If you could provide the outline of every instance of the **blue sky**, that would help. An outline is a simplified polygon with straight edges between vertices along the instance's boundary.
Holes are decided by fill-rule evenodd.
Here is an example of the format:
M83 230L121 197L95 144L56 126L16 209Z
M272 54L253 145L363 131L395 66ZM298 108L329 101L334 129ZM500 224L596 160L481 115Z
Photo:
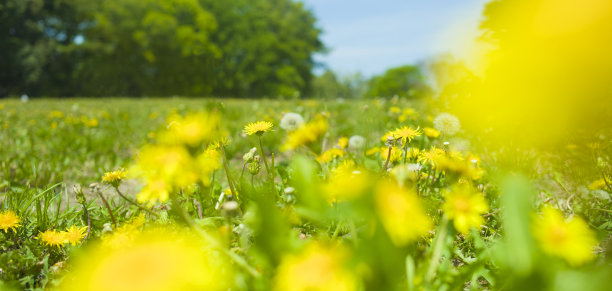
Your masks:
M331 69L342 74L360 72L367 76L384 72L389 67L414 63L430 56L447 52L460 56L468 43L478 34L477 28L484 5L488 0L379 0L375 1L359 0L303 0L307 8L313 11L318 19L318 25L324 32L322 39L330 49L329 54L317 56L317 60L323 62Z

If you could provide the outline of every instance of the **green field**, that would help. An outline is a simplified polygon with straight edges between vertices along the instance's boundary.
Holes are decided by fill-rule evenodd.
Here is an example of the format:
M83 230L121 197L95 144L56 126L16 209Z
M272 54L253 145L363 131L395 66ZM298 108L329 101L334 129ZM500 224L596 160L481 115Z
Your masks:
M493 142L462 128L461 121L432 107L431 102L376 99L359 101L200 99L139 99L101 98L93 99L36 99L26 102L10 99L0 101L0 290L479 290L483 289L564 290L607 290L612 273L609 256L611 228L610 142L607 131L595 137L581 136L554 148L515 148ZM289 131L281 120L289 112L300 114L305 123ZM245 134L245 126L258 120L272 123L271 130L264 123L257 133Z

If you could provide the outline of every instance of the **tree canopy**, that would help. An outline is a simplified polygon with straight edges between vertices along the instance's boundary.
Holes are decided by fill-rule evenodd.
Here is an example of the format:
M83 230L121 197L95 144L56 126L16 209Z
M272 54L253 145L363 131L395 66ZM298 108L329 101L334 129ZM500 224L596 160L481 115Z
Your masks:
M312 55L325 49L320 39L321 30L316 25L316 17L300 3L289 0L235 0L229 1L195 0L7 0L0 4L0 72L0 96L25 93L37 96L164 96L168 95L254 97L299 94L310 90L314 62Z

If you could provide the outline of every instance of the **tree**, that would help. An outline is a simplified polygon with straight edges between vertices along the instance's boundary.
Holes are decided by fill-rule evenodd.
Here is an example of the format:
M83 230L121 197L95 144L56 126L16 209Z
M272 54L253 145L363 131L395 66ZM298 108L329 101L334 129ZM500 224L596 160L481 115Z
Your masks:
M369 89L366 96L373 97L379 96L382 97L388 97L396 95L403 97L414 98L420 96L426 88L424 77L419 67L415 66L403 66L389 69L381 76L376 76L371 79L369 83Z

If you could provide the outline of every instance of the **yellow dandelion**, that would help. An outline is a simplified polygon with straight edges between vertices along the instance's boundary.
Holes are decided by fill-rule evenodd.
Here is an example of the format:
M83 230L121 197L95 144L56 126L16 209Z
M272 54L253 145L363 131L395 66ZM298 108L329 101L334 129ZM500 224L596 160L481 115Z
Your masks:
M568 220L565 220L561 212L550 207L545 207L541 216L536 218L532 226L532 231L541 248L545 253L562 258L568 262L571 266L577 266L585 263L591 260L595 257L593 250L598 243L596 239L595 234L581 218L575 216Z
M47 231L40 233L39 238L41 239L42 243L46 244L48 246L55 246L59 247L66 243L67 239L65 233L54 230L47 230Z
M152 179L148 180L146 186L142 190L137 196L137 201L141 203L147 203L150 205L154 204L156 201L163 202L168 200L171 187L165 180L161 179Z
M426 136L430 138L435 138L439 137L440 133L437 129L429 127L425 127L423 130Z
M201 241L196 238L187 235L177 234L164 229L134 235L132 243L120 248L109 248L102 245L94 246L75 256L71 270L60 284L59 289L63 291L90 290L140 291L217 290L228 290L233 289L231 285L231 266L226 262L225 257L214 251L210 247L202 246Z
M266 132L270 131L274 125L270 122L266 121L258 121L249 124L245 126L243 132L247 135L252 135L254 134L261 135Z
M121 181L127 176L127 172L125 170L121 169L122 170L118 170L110 172L106 172L102 178L102 181L115 187L118 187Z
M344 156L345 152L341 149L336 148L332 148L324 152L318 157L317 156L317 161L322 164L331 162L334 159L339 158Z
M365 154L367 155L365 156L370 156L374 155L378 153L380 153L381 149L380 147L375 147L368 149Z
M7 210L0 213L0 230L4 230L5 234L9 229L17 230L15 229L20 226L20 219L14 212L10 210Z
M282 260L278 268L277 274L274 281L274 290L283 291L350 291L358 289L357 278L343 266L346 256L345 252L340 248L328 248L316 243L312 243L307 248L297 255L286 255Z
M193 147L197 146L204 141L209 141L215 138L218 132L217 128L220 122L220 118L219 115L211 113L207 114L201 112L189 114L183 117L177 114L172 114L168 119L168 131L163 132L160 140L168 144L184 144Z
M424 165L428 164L432 166L436 166L436 162L440 157L445 155L445 151L439 148L432 147L431 149L427 150L423 150L418 158L418 162Z
M321 137L326 131L328 126L326 121L323 116L319 116L314 120L305 124L304 124L295 130L289 133L285 143L281 146L281 150L285 151L290 150L294 150L302 146L306 146L311 144Z
M457 184L445 193L445 201L442 208L447 218L452 219L455 227L458 231L467 235L472 227L479 229L484 222L483 218L481 215L487 212L489 208L482 194L474 189L468 184Z
M402 150L398 148L394 147L392 147L391 151L391 155L389 161L391 162L395 162L400 160L402 155ZM389 148L381 148L380 150L380 154L383 160L386 161L388 156L389 156Z
M330 176L323 185L323 190L329 203L340 201L352 200L361 196L366 192L370 183L370 174L364 170L355 167L354 163L346 161L340 164L337 168L333 170Z
M81 240L85 237L86 233L87 227L83 227L79 228L79 227L73 225L64 232L63 233L64 236L67 242L74 246L75 245L81 242Z
M588 187L591 190L605 189L606 185L606 179L605 181L602 177L601 179L596 180L591 183Z
M392 132L392 136L396 139L397 139L401 140L403 144L406 144L407 142L411 142L414 138L421 135L419 128L416 129L406 126L396 129Z
M340 148L344 149L348 146L349 140L349 138L345 137L341 137L342 138L338 139L338 141L337 143Z
M419 199L414 192L398 185L394 182L385 180L380 182L377 186L375 193L375 202L377 211L384 228L394 244L400 246L405 245L416 240L430 231L432 227L431 219L426 215Z

